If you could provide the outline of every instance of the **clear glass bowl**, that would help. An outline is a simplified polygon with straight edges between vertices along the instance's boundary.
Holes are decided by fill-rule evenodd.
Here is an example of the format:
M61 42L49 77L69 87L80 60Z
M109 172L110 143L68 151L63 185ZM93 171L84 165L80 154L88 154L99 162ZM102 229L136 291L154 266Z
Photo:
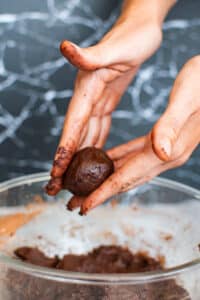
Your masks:
M3 253L0 253L0 300L54 300L73 299L82 300L86 299L95 300L99 299L104 300L108 299L115 300L183 300L187 299L200 300L200 258L196 256L190 258L190 260L162 271L132 274L114 274L110 275L90 274L61 271L39 267L24 263ZM195 202L197 206L200 204L200 192L194 189L178 183L164 179L158 178L143 186L124 194L120 195L117 199L118 205L131 205L134 203L150 211L156 204L174 207L174 213L180 207L184 208L190 218L196 218L199 225L197 215L191 216L195 210L190 208L191 203ZM3 207L19 206L31 202L35 195L40 195L47 201L53 201L43 192L43 187L49 178L47 173L40 173L8 181L0 184L0 206ZM200 241L200 235L199 226L196 226L191 234L191 242L193 238L192 234L196 235L199 234L199 243ZM65 192L61 192L56 198L68 198L69 194ZM179 287L174 288L174 279ZM180 247L179 252L181 257L183 249ZM174 234L176 237L176 228L174 228ZM183 218L188 218L186 213Z

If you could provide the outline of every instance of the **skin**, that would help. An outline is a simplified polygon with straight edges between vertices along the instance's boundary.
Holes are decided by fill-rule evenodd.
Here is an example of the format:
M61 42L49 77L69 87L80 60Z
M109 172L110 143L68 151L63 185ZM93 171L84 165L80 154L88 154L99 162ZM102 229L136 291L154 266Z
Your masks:
M62 134L51 173L52 178L47 187L48 194L53 195L57 194L62 187L62 177L73 155L78 149L88 146L103 147L109 132L111 121L111 116L127 87L134 77L142 63L152 55L158 48L162 40L162 23L168 11L173 6L174 1L147 0L125 1L120 17L114 26L97 45L84 49L80 48L69 41L62 41L61 46L61 52L72 64L79 68L74 91L66 116ZM86 198L78 199L74 196L67 206L71 209L80 205L80 214L85 214L111 196L128 190L144 183L164 171L182 165L189 157L200 141L200 56L196 56L187 62L177 77L171 92L167 109L147 136L141 137L109 150L108 154L113 160L115 164L115 171L99 188Z

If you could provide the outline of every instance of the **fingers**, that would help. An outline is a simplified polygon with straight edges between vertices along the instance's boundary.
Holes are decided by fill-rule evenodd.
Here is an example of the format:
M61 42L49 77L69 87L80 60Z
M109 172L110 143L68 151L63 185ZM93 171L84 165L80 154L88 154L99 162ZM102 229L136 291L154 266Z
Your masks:
M146 136L144 136L135 139L129 142L113 148L107 151L108 156L113 160L118 160L124 157L125 155L132 154L132 152L136 152L142 150L144 147L146 139Z
M77 79L75 90L74 94L70 102L69 106L64 123L63 130L58 148L51 173L51 176L56 177L61 177L65 171L73 155L77 149L80 142L82 132L87 124L91 115L93 107L103 92L104 86L102 82L97 80L96 76L94 74L84 73L83 75L81 72ZM94 96L93 89L97 90Z
M194 150L198 145L200 142L200 111L197 112L190 117L188 121L182 129L180 133L179 137L174 146L170 161L160 164L160 166L158 169L157 175L167 170L178 167L182 166L189 158Z
M87 71L92 71L114 65L117 65L118 72L126 72L131 66L122 63L126 60L126 53L124 53L124 48L120 45L124 43L115 39L114 42L118 48L121 48L117 51L113 52L114 45L112 39L111 41L106 39L101 41L94 46L86 48L82 48L78 46L70 41L66 40L62 41L60 45L60 50L63 56L72 64L76 67L82 70ZM117 54L120 52L120 55Z
M99 107L96 107L93 113L98 115L99 111L103 112L103 116L102 120L101 129L100 135L97 144L96 142L96 147L103 147L105 143L110 130L111 124L111 114L118 104L124 92L137 72L138 68L134 68L134 69L130 71L111 82L109 84L105 90L104 93L104 99L102 102L103 105Z
M53 166L51 172L51 180L46 187L46 192L50 195L55 195L59 192L61 188L61 184L57 184L58 181L61 182L61 178L64 173L74 154L78 148L83 137L84 131L87 132L88 122L91 116L92 111L93 107L101 96L104 90L104 83L96 76L95 72L84 72L80 71L77 77L74 94L70 102L67 113L65 119L62 133L61 137L57 151L55 155ZM93 92L95 89L95 94Z
M75 153L80 140L82 131L86 124L89 118L91 110L91 106L85 107L81 110L78 109L78 103L75 101L78 99L72 99L71 106L68 111L66 117L64 124L63 130L59 145L55 157L52 170L51 172L51 176L58 177L62 176L66 169L74 153Z
M134 72L129 72L125 75L123 75L124 81L119 83L119 79L115 79L116 87L112 83L106 86L98 102L93 106L92 115L93 117L90 119L88 132L85 138L81 144L81 148L93 145L97 147L102 147L105 143L110 130L111 122L111 114L116 107L120 100L121 96L126 88L130 81L133 77L136 71L135 69ZM98 125L96 124L98 119ZM93 119L93 122L90 120Z
M152 139L154 150L156 153L162 160L167 161L169 160L172 154L174 146L179 137L180 133L182 129L189 119L196 111L200 109L200 103L199 99L200 91L200 87L199 83L200 79L200 61L193 58L183 68L176 80L171 94L170 99L169 105L165 112L155 126L154 126L152 134Z
M92 115L89 122L89 128L87 134L81 144L81 148L83 148L89 146L93 146L101 148L104 144L109 133L109 131L111 123L111 116L106 114L105 108L107 103L110 102L115 102L116 95L112 95L110 90L107 88L105 88L98 102L93 106Z
M81 206L83 202L83 201L85 198L83 197L73 196L69 201L67 205L67 209L71 211L72 211L77 208Z
M60 46L60 50L63 56L68 59L69 62L78 68L84 70L88 71L92 71L102 67L106 65L103 58L103 54L106 57L104 49L100 44L86 48L81 48L73 43L67 40L64 41L62 41Z
M62 178L52 178L52 180L51 178L45 188L45 191L49 194L47 195L53 196L57 194L62 188Z
M189 116L189 112L185 110L177 114L177 111L171 112L167 109L166 111L159 120L154 127L152 133L152 141L154 150L158 157L164 161L166 161L170 160L171 154L172 156L173 147L176 142L183 127Z
M161 161L157 158L152 149L147 150L149 151L142 152L137 155L132 159L129 160L120 168L113 174L95 191L84 200L81 206L80 214L86 214L90 210L102 203L106 200L112 196L122 192L126 191L143 183L151 179L158 171L160 167Z
M99 136L97 141L95 145L96 148L102 148L104 145L106 141L110 131L111 123L111 115L107 115L103 117L101 121L101 128Z
M82 131L82 132L79 143L78 149L80 149L81 146L87 135L89 126L89 124L88 126L89 121L85 126L83 130Z
M91 117L89 121L88 130L87 134L84 139L81 145L80 144L80 148L84 148L90 146L94 146L96 143L99 137L101 129L101 121L99 117Z
M115 171L116 170L122 167L128 160L132 159L143 150L139 150L128 154L117 160L112 161L114 162Z
M184 126L174 147L172 155L172 159L177 159L183 160L182 164L183 163L187 160L193 151L198 145L200 142L200 110L199 110L189 118L188 122Z

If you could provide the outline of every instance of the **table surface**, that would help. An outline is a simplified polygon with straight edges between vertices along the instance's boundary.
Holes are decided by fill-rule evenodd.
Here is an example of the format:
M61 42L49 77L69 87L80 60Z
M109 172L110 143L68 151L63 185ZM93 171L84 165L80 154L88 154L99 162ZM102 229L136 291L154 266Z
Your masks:
M51 163L59 138L67 105L72 94L76 70L62 58L59 52L59 44L62 39L69 39L84 47L94 43L109 29L119 12L120 1L94 0L85 1L75 0L53 0L35 1L16 0L13 5L13 0L1 0L0 5L0 144L0 181L21 175L49 170ZM200 41L199 37L200 29L200 0L180 0L169 15L163 27L164 31L164 38L161 48L150 60L143 65L137 76L127 91L117 109L113 114L113 121L111 131L106 147L110 147L127 141L148 132L165 108L172 83L182 65L191 57L200 53ZM198 148L189 161L182 167L163 174L163 176L200 188L200 152Z

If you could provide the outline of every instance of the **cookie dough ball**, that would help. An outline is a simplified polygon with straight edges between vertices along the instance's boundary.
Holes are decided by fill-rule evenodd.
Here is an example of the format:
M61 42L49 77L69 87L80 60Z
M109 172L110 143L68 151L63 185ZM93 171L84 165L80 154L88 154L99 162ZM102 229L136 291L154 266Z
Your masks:
M64 175L63 182L63 188L68 190L77 196L87 196L96 189L112 174L114 170L114 166L112 160L108 156L103 150L92 147L88 147L79 151L75 154Z

